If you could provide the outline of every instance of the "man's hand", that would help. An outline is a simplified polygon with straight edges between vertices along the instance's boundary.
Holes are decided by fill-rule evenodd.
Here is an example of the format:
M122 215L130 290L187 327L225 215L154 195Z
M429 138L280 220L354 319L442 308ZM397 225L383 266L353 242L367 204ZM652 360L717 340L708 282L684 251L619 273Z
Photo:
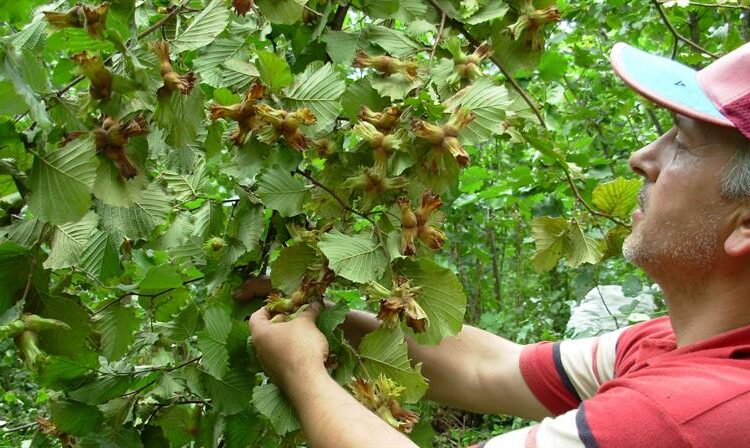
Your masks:
M254 346L265 371L274 382L283 388L287 388L290 382L303 378L306 373L317 369L324 369L325 363L328 353L328 345L325 337L318 329L315 322L318 314L318 304L312 304L309 308L301 313L294 319L288 322L276 323L271 323L269 312L264 307L255 312L250 319L249 324Z

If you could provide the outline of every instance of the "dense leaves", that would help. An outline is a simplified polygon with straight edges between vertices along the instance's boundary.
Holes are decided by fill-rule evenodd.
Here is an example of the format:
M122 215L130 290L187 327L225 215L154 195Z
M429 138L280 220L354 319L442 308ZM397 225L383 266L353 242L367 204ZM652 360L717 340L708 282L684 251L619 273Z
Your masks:
M332 376L383 419L428 446L414 410L428 387L420 367L409 360L404 338L431 345L459 332L468 307L468 320L526 341L532 336L557 337L565 301L576 298L571 289L596 285L602 260L613 273L626 272L617 257L640 186L616 161L661 126L658 115L610 82L602 34L652 48L665 34L655 9L635 5L623 16L624 3L580 5L538 0L269 1L219 0L86 4L24 0L6 4L0 12L0 94L0 304L1 348L24 362L11 365L17 376L52 397L40 401L34 446L55 442L85 446L272 446L300 444L299 423L280 390L266 379L255 356L243 318L263 303L253 294L236 294L248 277L272 283L269 305L284 320L310 302L334 302L317 323L330 343ZM701 17L670 11L693 37L712 32L712 53L738 46L748 25L711 9ZM370 307L385 323L351 348L338 327L349 307ZM704 65L707 53L676 47L689 65ZM44 331L27 326L29 314L58 322ZM559 260L576 269L570 281ZM535 323L543 310L555 317ZM384 402L400 415L382 412Z

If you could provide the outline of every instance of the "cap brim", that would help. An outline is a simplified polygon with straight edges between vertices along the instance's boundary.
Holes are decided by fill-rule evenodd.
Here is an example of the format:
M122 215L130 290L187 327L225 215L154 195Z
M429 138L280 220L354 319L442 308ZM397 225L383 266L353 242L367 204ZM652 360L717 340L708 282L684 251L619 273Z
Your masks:
M610 58L615 73L629 86L645 98L659 105L685 116L722 126L734 127L733 123L723 116L719 110L701 88L697 79L697 72L693 69L673 60L664 57L653 55L623 43L616 43L612 50Z

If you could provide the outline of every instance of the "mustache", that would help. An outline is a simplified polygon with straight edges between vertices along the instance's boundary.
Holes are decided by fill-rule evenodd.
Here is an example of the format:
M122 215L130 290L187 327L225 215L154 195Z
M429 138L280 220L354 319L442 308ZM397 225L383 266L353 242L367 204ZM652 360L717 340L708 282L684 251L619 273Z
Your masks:
M637 197L637 202L639 206L642 211L645 211L647 206L647 190L648 188L645 184L640 190Z

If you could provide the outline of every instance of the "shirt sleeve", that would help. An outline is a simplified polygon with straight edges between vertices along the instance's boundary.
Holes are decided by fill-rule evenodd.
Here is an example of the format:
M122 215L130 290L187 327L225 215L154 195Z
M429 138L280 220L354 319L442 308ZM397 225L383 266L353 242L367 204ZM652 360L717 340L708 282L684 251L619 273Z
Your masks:
M533 426L501 435L474 446L478 448L639 448L653 446L680 448L690 446L681 435L678 425L666 416L658 405L637 391L623 387L616 387L585 401L581 405L554 418L546 418L538 424Z
M593 396L602 384L614 377L617 341L627 327L596 337L558 342L543 342L525 347L521 354L520 369L524 379L536 398L554 415L559 415L576 408L584 400Z

